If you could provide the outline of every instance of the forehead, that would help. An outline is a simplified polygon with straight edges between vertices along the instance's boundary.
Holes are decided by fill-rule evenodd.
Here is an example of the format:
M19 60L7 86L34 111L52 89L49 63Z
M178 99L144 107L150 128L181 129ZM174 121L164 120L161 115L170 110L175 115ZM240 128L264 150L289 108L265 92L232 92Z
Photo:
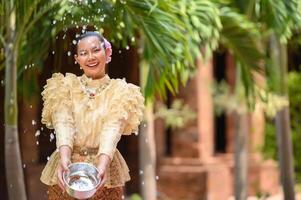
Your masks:
M95 47L99 47L101 43L98 37L96 36L88 36L88 37L81 39L78 43L78 50L83 49L87 49Z

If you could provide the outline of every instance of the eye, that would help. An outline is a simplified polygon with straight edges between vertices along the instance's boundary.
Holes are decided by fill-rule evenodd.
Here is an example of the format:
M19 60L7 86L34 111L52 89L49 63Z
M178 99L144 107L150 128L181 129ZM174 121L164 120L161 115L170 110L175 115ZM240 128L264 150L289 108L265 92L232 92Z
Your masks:
M95 51L93 52L98 52L102 49L98 48L93 50Z
M79 56L80 54L80 56L84 56L88 53L84 52L80 52Z

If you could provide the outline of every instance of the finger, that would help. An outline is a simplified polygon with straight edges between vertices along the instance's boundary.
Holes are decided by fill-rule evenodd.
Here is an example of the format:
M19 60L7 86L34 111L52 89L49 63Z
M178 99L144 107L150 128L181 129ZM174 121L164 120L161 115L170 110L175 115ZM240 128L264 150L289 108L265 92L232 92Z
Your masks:
M60 169L58 172L58 182L61 186L61 187L64 191L64 186L65 186L62 176L62 172Z
M105 182L106 184L107 177L108 176L104 175L101 180L101 181L100 185L103 186L104 186Z
M58 181L58 185L62 190L63 192L65 189L61 183L59 182L61 181Z

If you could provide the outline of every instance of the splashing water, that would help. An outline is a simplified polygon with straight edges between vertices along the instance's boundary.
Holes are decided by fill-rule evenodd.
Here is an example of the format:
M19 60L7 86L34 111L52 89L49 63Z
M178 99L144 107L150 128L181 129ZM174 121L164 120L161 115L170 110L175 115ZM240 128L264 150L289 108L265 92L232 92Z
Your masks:
M52 142L53 141L55 137L53 133L51 133L50 136L50 142Z
M40 130L37 130L35 134L35 137L38 137L40 134Z

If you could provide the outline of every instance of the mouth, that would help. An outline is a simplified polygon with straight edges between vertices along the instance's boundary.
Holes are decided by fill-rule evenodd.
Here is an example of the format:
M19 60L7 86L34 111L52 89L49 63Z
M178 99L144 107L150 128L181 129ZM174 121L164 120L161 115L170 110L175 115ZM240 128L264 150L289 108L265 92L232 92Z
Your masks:
M94 68L98 66L100 64L97 62L93 62L95 63L90 63L86 65L86 66L90 68Z

